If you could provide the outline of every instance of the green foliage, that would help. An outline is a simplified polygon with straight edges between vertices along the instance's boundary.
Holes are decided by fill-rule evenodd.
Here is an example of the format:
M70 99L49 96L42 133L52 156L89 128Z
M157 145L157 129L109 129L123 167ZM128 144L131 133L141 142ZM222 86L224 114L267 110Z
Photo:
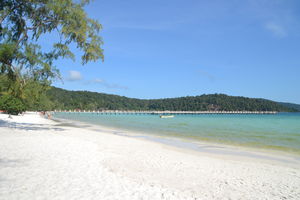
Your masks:
M8 95L25 103L28 108L48 108L51 104L47 99L44 93L52 80L59 77L59 72L54 65L54 61L60 58L67 58L76 59L69 46L74 45L82 52L81 60L82 64L104 58L101 46L103 45L102 38L98 35L102 27L98 22L88 17L84 10L84 6L88 4L90 0L11 0L0 0L0 7L0 94ZM41 41L46 34L51 34L52 38L57 38L52 41L52 48L44 49L41 45Z
M53 105L46 95L46 91L50 88L47 84L42 84L34 80L30 77L24 77L20 80L18 75L15 80L16 81L13 81L6 76L8 75L0 75L0 96L3 95L10 96L16 99L18 99L23 103L27 110L39 110L46 111L51 109Z
M47 95L53 103L53 109L70 110L78 109L83 110L103 110L107 109L112 110L159 110L182 111L205 111L209 110L220 111L284 111L290 112L296 110L280 105L275 102L263 99L227 96L228 95L220 94L204 95L191 97L187 97L163 99L143 100L99 93L84 91L69 91L53 87L47 91Z
M19 99L9 95L4 95L0 97L0 110L4 110L9 114L18 115L20 113L25 111L25 106L23 102Z
M23 101L26 106L27 110L47 111L50 110L53 105L52 103L46 95L46 91L50 88L48 85L39 84L38 82L29 79L27 82L27 83L23 90L25 96Z
M1 43L0 48L0 60L1 72L4 73L19 67L25 67L31 70L36 79L47 79L57 76L57 71L53 65L53 61L59 58L70 58L74 59L74 55L68 46L73 43L82 51L81 59L83 64L100 59L104 60L103 51L101 47L103 43L101 38L98 34L102 27L96 20L88 18L84 10L84 6L89 3L89 0L83 0L79 1L67 0L2 0L0 4L0 39ZM53 41L53 48L47 52L42 50L39 40L43 35L51 33L52 37L55 33L58 37L57 41Z

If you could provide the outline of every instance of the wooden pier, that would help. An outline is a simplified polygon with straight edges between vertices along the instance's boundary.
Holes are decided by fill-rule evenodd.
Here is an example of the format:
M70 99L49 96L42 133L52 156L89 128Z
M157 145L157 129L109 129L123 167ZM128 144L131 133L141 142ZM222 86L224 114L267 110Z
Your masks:
M102 115L109 114L136 114L134 115L142 114L166 115L179 115L190 114L194 115L205 114L276 114L279 112L275 111L132 111L112 110L105 110L97 111L81 110L83 111L75 110L56 110L53 112L73 113L85 113L104 114Z

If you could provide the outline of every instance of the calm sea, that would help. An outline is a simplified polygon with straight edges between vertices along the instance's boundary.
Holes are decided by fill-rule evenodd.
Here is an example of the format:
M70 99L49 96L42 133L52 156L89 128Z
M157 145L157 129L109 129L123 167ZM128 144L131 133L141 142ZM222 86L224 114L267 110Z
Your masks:
M112 114L80 113L55 113L54 117L58 118L74 120L110 127L147 134L171 137L175 137L226 144L269 149L273 149L300 154L300 113L281 113L272 115L240 114L213 114L191 115L177 115L173 118L160 118L159 115L143 114L136 115L132 114Z

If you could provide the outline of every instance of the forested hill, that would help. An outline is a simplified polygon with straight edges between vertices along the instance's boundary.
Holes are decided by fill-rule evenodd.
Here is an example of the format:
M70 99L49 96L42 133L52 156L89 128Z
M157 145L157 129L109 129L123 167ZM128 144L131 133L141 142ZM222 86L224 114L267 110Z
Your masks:
M296 109L290 108L272 101L263 99L239 97L230 96L222 94L216 94L187 97L173 98L160 99L146 100L131 98L115 95L85 91L70 91L53 87L47 91L47 95L52 102L51 109L64 110L72 110L76 109L87 110L156 110L167 110L178 111L182 110L187 111L204 111L208 110L241 111L245 110L250 111L287 111L289 112L296 111Z
M298 104L288 103L282 102L278 102L279 104L284 106L287 107L297 110L299 113L300 111L300 105Z

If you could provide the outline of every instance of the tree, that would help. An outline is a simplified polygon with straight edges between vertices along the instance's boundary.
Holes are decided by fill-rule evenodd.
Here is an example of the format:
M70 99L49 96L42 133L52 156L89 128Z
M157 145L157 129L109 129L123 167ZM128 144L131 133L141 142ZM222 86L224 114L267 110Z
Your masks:
M0 110L5 110L8 114L12 114L15 115L24 111L25 111L25 106L23 102L19 99L9 95L2 95L0 98Z
M59 72L54 65L54 61L60 58L70 58L74 60L75 57L71 50L70 45L75 45L82 51L81 61L83 65L90 61L95 61L99 59L104 60L102 45L103 45L102 39L98 34L102 27L97 21L88 17L84 10L84 7L91 1L89 0L6 0L1 0L0 5L0 75L5 76L11 81L6 91L15 91L10 94L16 98L20 98L22 92L26 86L28 80L37 82L45 86L50 85L52 79L59 77ZM51 50L46 50L41 47L41 40L42 36L47 34L56 35L58 39L54 41Z
M17 75L15 80L10 80L7 75L0 75L0 97L3 96L10 96L21 101L24 106L27 110L41 110L45 111L47 110L51 110L53 104L49 100L46 95L46 90L50 88L49 86L40 84L39 82L35 81L30 77L25 77L27 76L23 75L22 80L27 83L25 84L21 85L20 77L18 76ZM2 100L0 103L0 107L2 107L4 102ZM4 110L6 109L2 108L0 108Z

